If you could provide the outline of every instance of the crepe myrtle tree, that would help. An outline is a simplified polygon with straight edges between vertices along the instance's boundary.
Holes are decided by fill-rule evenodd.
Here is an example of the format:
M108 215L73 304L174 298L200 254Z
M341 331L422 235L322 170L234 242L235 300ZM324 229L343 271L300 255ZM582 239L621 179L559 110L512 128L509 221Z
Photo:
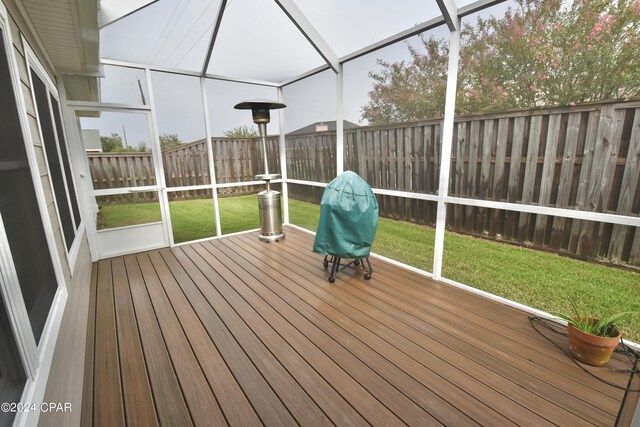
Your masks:
M556 105L570 105L593 101L631 99L640 96L640 0L517 0L502 17L479 18L473 23L466 23L462 30L456 109L458 113L482 112ZM361 110L362 118L373 124L407 121L443 116L447 72L448 42L444 39L422 36L420 49L409 45L410 60L391 63L380 60L381 70L369 73L373 83L368 102Z

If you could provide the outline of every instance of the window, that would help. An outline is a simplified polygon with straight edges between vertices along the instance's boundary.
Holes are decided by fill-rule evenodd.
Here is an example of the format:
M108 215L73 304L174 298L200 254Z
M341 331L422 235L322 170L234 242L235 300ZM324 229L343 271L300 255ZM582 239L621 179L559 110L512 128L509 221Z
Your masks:
M52 95L44 82L32 68L31 73L33 94L37 110L42 139L47 161L60 221L67 251L70 252L76 236L80 223L78 203L69 162L67 149L61 122L58 102Z

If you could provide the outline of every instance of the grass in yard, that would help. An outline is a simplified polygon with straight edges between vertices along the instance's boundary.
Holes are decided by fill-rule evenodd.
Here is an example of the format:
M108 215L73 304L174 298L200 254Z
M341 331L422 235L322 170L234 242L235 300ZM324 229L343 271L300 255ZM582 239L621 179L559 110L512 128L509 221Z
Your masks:
M158 222L162 220L161 215L160 206L158 202L150 202L148 203L112 204L101 205L97 218L97 228L100 229L121 227L125 226Z
M219 198L220 220L223 234L228 234L236 232L259 228L260 222L258 208L258 197L255 195L247 195L243 196Z
M615 268L582 261L549 253L481 239L446 231L442 276L544 311L570 313L569 299L574 300L580 308L591 310L595 315L605 315L625 311L635 311L639 313L619 323L625 337L636 342L640 341L640 274ZM434 228L381 218L372 251L427 271L432 271L433 251L435 232ZM291 223L315 231L318 223L320 208L316 205L289 199Z
M175 243L190 241L215 236L215 217L213 199L198 199L169 202L174 239ZM260 227L256 195L248 195L233 197L218 197L222 234L227 234L254 229Z
M447 232L445 240L443 276L509 299L549 312L570 312L569 297L582 308L588 308L596 315L604 315L624 311L640 311L640 274L539 251ZM432 271L434 238L435 232L433 228L380 217L379 226L373 248L374 252L428 271ZM177 243L215 235L212 200L208 199L170 202L174 239ZM259 220L256 195L219 198L222 230L224 234L258 228ZM140 223L141 218L148 222L161 220L157 202L125 205L104 205L99 216L99 222L109 227L129 225L132 218ZM290 222L315 232L317 228L320 209L317 205L289 199ZM625 337L640 343L640 314L619 323Z
M169 202L169 206L174 242L178 243L212 237L216 235L214 206L213 199L196 199L198 200L178 201Z
M169 202L174 239L176 243L200 239L215 236L215 222L212 198ZM247 196L227 197L219 198L221 227L223 235L252 229L260 227L256 195L245 195ZM160 204L156 203L142 203L115 205L103 205L98 216L98 229L111 228L161 221Z

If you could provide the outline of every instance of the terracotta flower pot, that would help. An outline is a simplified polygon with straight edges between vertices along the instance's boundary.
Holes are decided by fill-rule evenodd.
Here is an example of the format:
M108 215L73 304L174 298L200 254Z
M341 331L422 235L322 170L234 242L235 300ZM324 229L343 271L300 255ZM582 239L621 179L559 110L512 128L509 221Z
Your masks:
M609 360L614 350L617 346L620 340L621 335L619 331L617 336L612 338L596 336L580 330L570 324L568 325L569 339L569 348L572 355L578 360L584 363L594 366L604 366ZM593 322L597 322L597 319L592 319Z

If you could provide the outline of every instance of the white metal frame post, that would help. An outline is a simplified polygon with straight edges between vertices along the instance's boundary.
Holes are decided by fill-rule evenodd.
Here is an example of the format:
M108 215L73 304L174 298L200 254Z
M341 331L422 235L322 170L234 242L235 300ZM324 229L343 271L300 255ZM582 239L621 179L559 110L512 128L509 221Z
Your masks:
M285 124L284 109L279 109L279 148L280 170L282 181L282 197L284 216L284 224L288 225L290 221L289 218L288 189L288 184L286 144L285 131L284 122ZM282 87L277 88L277 97L279 102L284 104L284 96Z
M150 121L149 126L151 141L150 141L157 183L161 214L164 226L165 242L168 242L171 247L174 243L168 200L162 156L155 105L154 93L150 68L145 68L145 72L149 102L150 112Z
M446 199L448 195L449 185L451 156L454 122L456 94L457 90L457 80L460 45L460 30L452 30L450 33L450 39L449 56L444 119L442 133L441 159L440 168L438 198L437 216L435 240L433 268L433 276L435 280L440 280L442 275L443 255L446 219ZM460 28L459 21L457 28Z
M206 80L205 76L200 78L202 100L203 104L203 111L205 122L205 130L207 142L208 158L211 188L212 188L212 195L214 207L214 212L216 231L216 235L218 238L221 234L221 227L219 209L217 190L217 184L213 154L211 132L208 103L208 95L206 89Z
M58 77L57 80L61 102L61 110L63 118L64 126L68 136L68 144L71 161L75 164L78 201L90 250L91 256L93 262L97 261L99 251L95 233L89 231L96 229L94 214L94 207L95 201L92 194L93 186L90 175L88 161L85 155L84 143L81 136L81 132L78 119L75 113L68 105L68 100L66 94L66 90L63 77Z
M344 117L343 106L343 64L340 63L336 75L336 149L336 175L340 175L344 170L344 148L343 115Z

